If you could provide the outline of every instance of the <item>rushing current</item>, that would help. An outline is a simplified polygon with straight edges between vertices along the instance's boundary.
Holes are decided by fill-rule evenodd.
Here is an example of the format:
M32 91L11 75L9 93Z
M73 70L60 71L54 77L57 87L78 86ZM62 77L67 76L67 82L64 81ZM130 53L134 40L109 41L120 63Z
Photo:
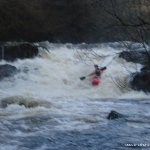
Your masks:
M0 83L0 150L86 150L98 150L125 149L139 147L142 149L148 149L150 145L150 140L149 136L150 132L150 100L150 94L147 94L141 91L134 91L130 86L131 74L141 69L142 65L129 62L119 57L119 53L126 49L117 43L93 44L54 44L47 42L43 42L35 44L39 46L39 56L32 59L18 60L12 63L3 61L0 62L0 64L11 64L18 68L21 71L13 77L3 79ZM80 80L80 77L86 76L94 70L93 64L97 64L102 67L106 66L107 70L103 72L99 86L92 86L90 77L88 77L84 80ZM108 120L107 117L111 110L117 111L124 116L122 118L114 120ZM139 144L147 144L144 148L144 145L140 146Z

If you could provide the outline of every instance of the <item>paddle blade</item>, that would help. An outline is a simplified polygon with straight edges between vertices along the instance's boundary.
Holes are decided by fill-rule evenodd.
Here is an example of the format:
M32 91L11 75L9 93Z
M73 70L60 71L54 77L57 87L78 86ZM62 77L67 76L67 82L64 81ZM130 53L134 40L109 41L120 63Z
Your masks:
M102 67L101 70L102 71L106 70L108 68L106 67Z
M80 77L80 80L83 80L87 77L83 76L85 77Z

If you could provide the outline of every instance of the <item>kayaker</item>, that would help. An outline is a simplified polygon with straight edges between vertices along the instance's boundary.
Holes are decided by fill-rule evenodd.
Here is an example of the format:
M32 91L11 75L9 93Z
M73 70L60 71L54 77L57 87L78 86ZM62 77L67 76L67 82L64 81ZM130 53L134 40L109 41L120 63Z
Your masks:
M85 78L89 76L93 76L96 75L94 76L100 78L101 77L101 73L108 68L104 67L100 68L99 66L95 64L94 67L95 67L95 71L90 74L86 76L80 77L80 81L81 80L87 79Z
M100 68L99 66L95 64L94 66L95 70L95 71L88 75L89 76L95 75L97 77L101 77L101 73L105 70L106 70L106 67L104 67Z

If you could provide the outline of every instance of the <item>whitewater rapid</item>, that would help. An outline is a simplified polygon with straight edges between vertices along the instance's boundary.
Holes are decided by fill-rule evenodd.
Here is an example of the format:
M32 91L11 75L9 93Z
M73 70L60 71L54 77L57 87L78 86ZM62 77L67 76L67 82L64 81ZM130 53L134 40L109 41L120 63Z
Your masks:
M136 64L129 62L127 62L121 58L118 57L119 53L125 49L121 49L113 48L107 45L97 45L91 48L87 48L79 46L78 47L71 44L53 44L47 42L38 45L42 45L48 49L39 48L39 57L32 59L18 60L11 64L15 66L22 71L18 74L11 78L7 78L1 81L0 88L0 97L3 98L10 96L15 96L17 95L22 96L26 96L45 99L58 98L82 99L86 98L93 99L118 98L116 99L135 98L141 99L144 98L149 98L149 95L147 95L143 92L135 91L130 88L129 82L130 78L130 74L140 70L141 66L140 64ZM86 80L81 81L80 78L81 76L85 76L92 72L94 68L93 65L97 64L100 66L107 66L107 70L103 73L100 85L96 87L92 87L90 77L87 77ZM8 62L2 61L0 64L4 64Z
M90 148L107 150L114 149L126 149L124 145L128 143L149 143L149 120L150 112L149 108L150 104L149 100L150 94L147 94L141 91L135 91L130 88L129 80L131 80L130 74L141 70L142 65L128 62L121 58L119 58L119 53L125 49L123 47L119 47L118 43L108 44L97 44L93 45L89 44L81 44L77 45L71 44L54 44L48 42L36 43L39 47L39 56L32 59L18 60L14 62L9 62L1 61L0 64L12 64L20 70L15 76L3 79L0 83L0 150L49 150L53 149L57 150L64 149L80 149L85 150ZM79 77L87 75L94 70L93 64L97 64L100 66L107 66L107 70L102 74L100 86L92 87L91 80L88 76L85 80L81 81ZM124 118L112 121L106 119L111 110L115 110L124 116Z

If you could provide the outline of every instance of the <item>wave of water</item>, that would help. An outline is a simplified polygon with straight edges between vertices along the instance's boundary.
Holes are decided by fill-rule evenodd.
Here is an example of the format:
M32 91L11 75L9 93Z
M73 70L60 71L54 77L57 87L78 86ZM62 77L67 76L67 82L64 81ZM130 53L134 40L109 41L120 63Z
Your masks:
M39 57L32 59L18 60L11 64L17 67L21 71L13 77L2 80L0 86L0 128L1 136L0 145L1 149L44 149L65 149L76 148L70 144L79 145L84 149L90 148L86 144L91 143L92 147L99 149L99 142L101 145L100 149L107 149L114 148L128 142L148 142L147 130L149 127L149 99L150 95L143 92L135 91L131 89L129 84L130 74L136 71L139 71L142 66L139 64L128 62L118 57L119 53L125 49L117 44L119 43L109 44L97 44L93 45L83 44L76 45L70 44L54 44L46 42L37 44L48 48L46 49L39 49ZM107 70L103 73L100 85L96 87L92 86L90 77L85 80L81 81L80 77L88 74L93 71L93 64L97 64L100 66L107 66ZM111 110L115 110L124 115L125 115L125 119L115 122L111 122L106 119L108 114ZM117 142L110 139L121 139ZM3 60L0 64L8 63ZM131 130L133 131L134 137L132 137ZM77 136L80 140L75 140ZM144 138L141 137L144 133ZM82 145L83 142L85 146Z
M37 97L44 98L54 98L58 97L63 98L73 98L77 99L82 98L136 98L146 98L150 97L144 93L131 90L129 86L128 81L130 78L130 74L133 72L139 71L142 65L127 62L124 60L118 57L118 53L124 49L115 49L109 46L97 45L96 47L84 48L71 45L70 48L67 44L62 45L58 45L47 43L46 42L44 46L48 48L48 51L40 50L41 58L27 59L23 60L19 60L12 64L22 71L13 78L6 79L1 82L0 89L0 97L12 96L16 95ZM91 80L92 79L88 78L82 82L79 78L88 74L92 72L94 68L92 64L97 64L101 66L107 66L107 70L102 74L102 79L100 85L97 87L93 87L91 84Z

